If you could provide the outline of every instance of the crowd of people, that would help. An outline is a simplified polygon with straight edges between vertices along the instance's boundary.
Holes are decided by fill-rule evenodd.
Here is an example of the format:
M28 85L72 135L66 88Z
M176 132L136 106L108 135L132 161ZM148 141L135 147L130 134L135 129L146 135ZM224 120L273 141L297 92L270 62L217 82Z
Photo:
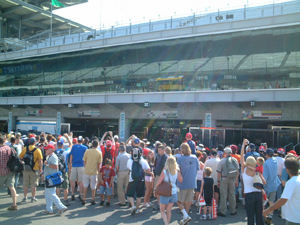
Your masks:
M152 147L147 139L140 139L134 135L130 136L126 142L119 142L119 138L111 132L105 132L100 141L96 136L91 140L87 137L73 137L72 133L56 137L42 133L38 136L30 132L25 139L20 133L0 134L0 189L5 185L8 189L8 193L12 198L13 203L7 210L18 210L16 190L19 186L19 175L23 174L23 203L29 202L28 190L31 189L31 202L37 202L36 193L36 186L45 187L46 208L41 214L53 214L53 204L58 208L57 215L63 214L71 203L76 200L75 191L79 192L78 198L83 206L87 203L87 192L91 191L90 205L96 205L96 194L100 194L100 206L110 207L110 201L117 196L119 201L118 206L124 206L129 205L132 216L139 214L141 207L152 208L160 213L165 225L169 224L171 220L171 212L173 205L177 204L183 217L179 224L183 225L188 224L192 219L190 215L192 205L196 205L199 209L201 221L214 219L218 216L226 217L228 208L232 217L238 213L236 204L241 198L246 210L248 225L263 225L265 220L272 219L274 210L281 208L281 217L285 219L287 225L300 224L300 193L299 158L294 149L286 154L284 149L280 148L275 151L266 144L258 146L244 139L240 149L236 144L225 146L219 144L217 149L209 149L202 144L196 145L190 132L186 134L186 140L175 150L157 140ZM47 186L48 176L60 172L63 181L60 185L53 187ZM25 165L22 171L11 169L10 164L13 156ZM214 211L215 206L218 210L217 215ZM59 196L63 188L63 197ZM241 186L241 194L238 193Z

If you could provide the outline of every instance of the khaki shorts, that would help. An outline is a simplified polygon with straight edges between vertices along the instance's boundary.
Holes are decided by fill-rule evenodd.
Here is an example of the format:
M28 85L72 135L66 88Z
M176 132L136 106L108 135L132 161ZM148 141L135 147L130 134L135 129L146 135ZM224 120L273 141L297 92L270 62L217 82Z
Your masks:
M89 185L90 184L91 189L94 189L92 190L96 189L97 185L98 177L98 175L91 175L83 174L83 185L86 189Z
M11 173L5 176L0 176L0 190L3 186L4 184L7 187L14 187L15 181L15 173L11 172Z
M71 172L70 180L73 181L77 181L78 178L78 182L82 182L83 178L83 175L84 167L72 167Z
M180 192L178 192L178 201L182 203L187 202L192 202L193 200L194 189L193 188L191 189L180 189Z
M62 177L64 180L64 182L59 186L56 188L63 188L65 190L69 188L69 181L68 172L64 172L66 173L62 173Z
M276 191L274 192L268 193L267 196L268 200L274 202L275 201Z
M33 186L37 187L39 184L39 172L37 171L32 171L24 170L23 173L23 188L28 188L29 186Z

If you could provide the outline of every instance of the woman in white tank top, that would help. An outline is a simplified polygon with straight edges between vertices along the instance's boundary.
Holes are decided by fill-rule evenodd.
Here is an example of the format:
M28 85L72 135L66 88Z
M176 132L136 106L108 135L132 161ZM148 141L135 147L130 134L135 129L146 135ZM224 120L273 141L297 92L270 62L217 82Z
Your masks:
M247 224L250 225L254 225L255 220L256 221L256 225L262 225L264 224L263 217L262 213L263 213L263 201L261 190L256 188L253 186L254 180L254 175L256 174L256 170L252 170L246 166L256 167L256 162L255 158L251 156L247 157L246 164L244 158L245 146L250 142L246 139L244 139L243 144L241 150L241 171L243 178L244 188L247 217ZM259 174L265 186L266 182L263 176L259 173Z

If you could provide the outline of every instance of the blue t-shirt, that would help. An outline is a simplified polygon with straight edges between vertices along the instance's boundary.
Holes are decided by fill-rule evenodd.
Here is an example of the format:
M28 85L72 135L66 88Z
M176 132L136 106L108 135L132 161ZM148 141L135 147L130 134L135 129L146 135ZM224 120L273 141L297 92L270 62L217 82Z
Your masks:
M246 153L244 156L244 157L246 161L247 157L252 156L255 158L260 157L260 154L258 152L253 151Z
M181 189L189 189L196 188L197 186L197 171L200 170L199 162L197 158L193 155L187 156L185 156L184 155L179 158L178 158L177 162L181 171L183 179L183 181L182 183L178 181L177 182L177 187Z
M191 151L191 155L192 154L196 155L196 151L195 142L191 140L188 140L187 143L190 147Z
M87 147L83 145L77 144L75 146L74 144L71 150L70 155L72 155L73 158L72 163L72 167L83 167L84 165L83 157L85 152L87 149Z

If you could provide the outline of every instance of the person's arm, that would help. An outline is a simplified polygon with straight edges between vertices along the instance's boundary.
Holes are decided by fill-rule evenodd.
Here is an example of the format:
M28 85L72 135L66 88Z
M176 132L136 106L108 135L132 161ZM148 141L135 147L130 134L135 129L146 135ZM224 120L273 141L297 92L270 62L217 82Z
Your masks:
M178 177L177 178L180 183L184 182L183 181L183 178L181 173L182 172L178 171Z
M199 197L198 202L200 198L201 198L203 190L204 184L204 180L202 180L201 185Z
M202 161L199 161L200 165L200 169L203 170L204 166L204 163L200 162Z
M243 142L241 149L241 162L240 160L241 168L241 173L244 173L244 170L246 166L244 155L245 153L245 147L248 143L248 140L246 139L244 139Z
M238 187L238 181L239 175L239 171L237 171L236 179L235 183L235 187Z
M284 188L286 184L286 181L285 180L281 180L281 183Z
M103 173L101 171L99 181L103 186L104 182L102 178Z
M112 132L111 131L109 132L111 139L112 145L115 145L115 140L114 140Z
M114 179L114 176L111 176L111 178L110 182L109 187L112 187Z
M271 212L283 206L288 200L289 199L285 199L281 198L280 199L276 201L276 203L265 210L263 212L263 216L265 217Z
M259 171L259 175L263 183L263 185L266 185L266 181L261 173Z
M125 143L125 145L127 145L131 139L132 139L134 135L131 135L127 140Z
M64 136L66 139L68 143L70 149L71 149L73 145L69 138L68 134L66 133L65 132Z
M217 187L220 188L221 174L221 172L218 172L217 177L218 178L217 181Z
M43 171L43 160L42 159L38 159L39 165L39 172L42 173ZM54 169L56 169L55 167Z
M70 153L70 168L72 168L72 165L73 157Z
M120 172L119 171L119 166L116 166L116 173Z
M58 167L58 163L57 165L49 164L48 163L46 160L44 163L45 166L47 166L52 169L56 169L57 171ZM40 166L40 168L42 164L41 162ZM54 154L54 153L53 152L53 154ZM48 160L49 160L49 159L48 158ZM40 171L41 173L41 170Z
M100 141L100 145L103 145L104 140L105 136L106 138L107 132L105 132Z
M100 171L101 162L100 164L98 161L97 166L97 171Z
M164 180L165 176L164 172L162 171L161 175L160 175L155 188L154 189L154 195L156 198L156 193L155 192L156 188L160 185L163 180Z

